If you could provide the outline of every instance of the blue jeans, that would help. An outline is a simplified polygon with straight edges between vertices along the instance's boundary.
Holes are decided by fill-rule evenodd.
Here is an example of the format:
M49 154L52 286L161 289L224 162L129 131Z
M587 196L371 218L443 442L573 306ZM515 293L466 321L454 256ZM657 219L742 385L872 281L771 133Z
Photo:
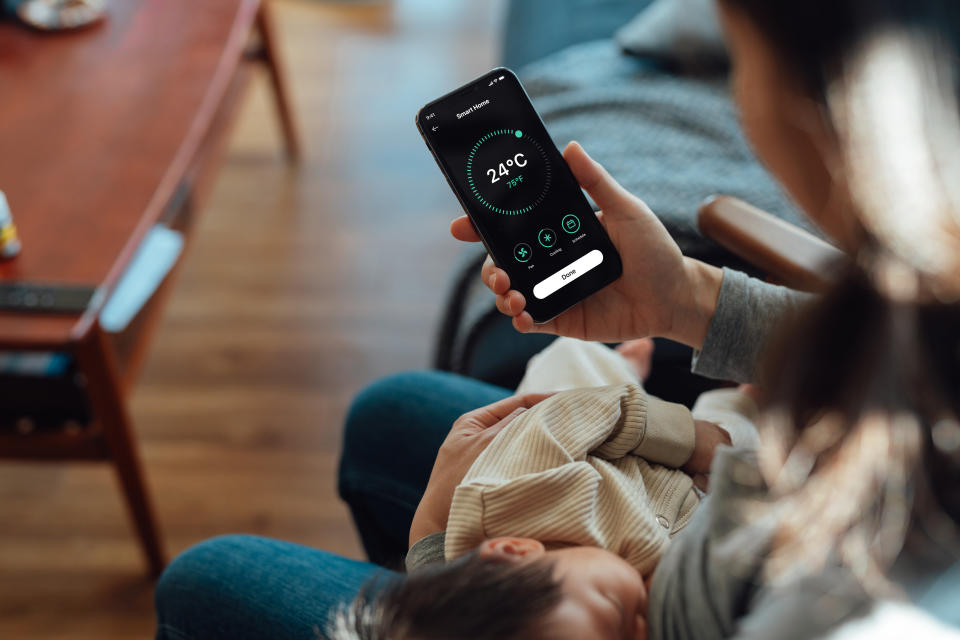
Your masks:
M211 539L186 550L171 563L156 586L157 640L244 640L257 638L317 640L325 629L336 607L353 599L360 589L375 579L379 585L398 574L383 567L399 568L406 549L410 523L431 472L436 453L455 419L466 412L508 396L509 390L455 375L438 372L413 372L395 375L374 383L357 396L347 418L339 477L339 492L348 504L371 563L346 559L320 550L254 536L234 535Z
M347 417L339 475L339 493L349 506L368 558L379 565L399 569L408 546L408 535L413 515L425 489L439 448L455 420L467 412L511 395L509 390L453 374L438 372L410 372L395 375L376 382L358 394Z
M364 586L381 574L386 580L396 574L371 564L343 558L323 551L285 542L247 535L228 535L207 540L186 550L171 563L160 578L155 595L158 619L157 638L163 640L241 639L265 638L315 640L323 634L331 614L341 603L348 602Z

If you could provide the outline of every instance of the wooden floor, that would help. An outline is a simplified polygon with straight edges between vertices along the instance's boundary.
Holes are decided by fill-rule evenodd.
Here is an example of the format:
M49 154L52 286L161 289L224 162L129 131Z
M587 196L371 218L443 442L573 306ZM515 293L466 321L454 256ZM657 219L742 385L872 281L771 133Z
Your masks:
M265 78L257 77L237 125L229 155L195 238L132 405L148 474L170 555L206 537L229 532L254 532L361 557L346 511L335 495L334 480L343 417L353 394L367 382L394 371L426 366L451 267L461 249L447 234L447 224L459 209L412 124L418 106L496 63L501 3L484 0L400 0L378 4L277 1L277 16L307 158L298 169L286 166ZM153 632L152 592L112 474L106 466L2 464L0 470L0 638L76 639L149 638Z

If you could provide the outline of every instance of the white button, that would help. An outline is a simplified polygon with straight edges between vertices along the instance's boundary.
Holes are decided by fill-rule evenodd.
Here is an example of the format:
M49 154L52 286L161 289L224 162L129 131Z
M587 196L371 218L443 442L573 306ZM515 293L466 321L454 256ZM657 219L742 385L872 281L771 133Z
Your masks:
M663 515L659 515L655 517L657 521L663 528L665 528L669 529L670 525L669 520L665 517Z
M533 293L537 299L544 299L570 282L576 279L602 263L604 254L599 250L595 249L542 281L534 286Z

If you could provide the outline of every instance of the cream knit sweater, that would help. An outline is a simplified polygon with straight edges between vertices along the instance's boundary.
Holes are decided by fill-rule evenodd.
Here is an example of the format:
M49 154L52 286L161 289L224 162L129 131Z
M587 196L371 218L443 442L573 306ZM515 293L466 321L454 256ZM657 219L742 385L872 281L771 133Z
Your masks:
M501 431L476 461L455 491L446 532L445 555L448 562L473 550L484 540L504 535L535 538L550 548L577 545L602 547L624 558L645 575L650 573L669 544L669 538L686 524L700 500L689 476L675 468L687 461L694 447L694 422L687 408L649 396L639 384L621 384L612 386L560 392L523 413Z

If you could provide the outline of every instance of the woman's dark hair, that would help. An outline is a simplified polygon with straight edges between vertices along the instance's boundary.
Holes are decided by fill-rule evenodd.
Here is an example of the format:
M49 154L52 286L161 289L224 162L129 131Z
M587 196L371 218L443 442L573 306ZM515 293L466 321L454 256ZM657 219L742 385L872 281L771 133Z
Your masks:
M960 71L960 2L951 0L719 0L732 13L746 16L755 26L783 70L812 101L819 104L822 121L837 143L837 155L826 154L823 161L844 195L850 197L850 213L857 217L872 254L857 256L875 263L864 265L875 273L888 258L917 272L924 286L941 300L960 300ZM787 120L801 127L809 126L809 118ZM803 109L803 101L798 99L796 109Z
M518 562L481 556L476 551L449 564L429 567L381 585L372 582L353 602L338 613L328 634L334 640L509 640L528 636L561 599L560 583L553 577L553 564L547 561Z
M841 75L850 58L850 54L868 38L885 29L917 30L921 36L939 39L955 58L960 42L960 4L951 0L720 0L727 6L735 8L747 14L775 46L778 52L814 96L824 96L831 81Z
M801 567L817 567L833 553L855 569L866 582L883 587L882 577L911 530L946 549L957 547L960 520L960 319L960 305L931 302L895 302L882 295L862 270L853 266L841 279L838 285L789 323L770 347L762 374L766 409L760 462L778 502L780 529L770 567L776 575Z
M833 290L795 319L769 351L763 379L767 405L761 463L775 496L781 525L771 564L776 572L813 566L836 554L867 579L880 580L908 536L922 530L928 541L956 547L960 521L960 308L960 116L957 72L960 55L960 2L950 0L720 0L724 6L749 18L811 99L821 104L827 127L835 134L840 156L838 167L850 190L851 212L864 229L864 242Z

